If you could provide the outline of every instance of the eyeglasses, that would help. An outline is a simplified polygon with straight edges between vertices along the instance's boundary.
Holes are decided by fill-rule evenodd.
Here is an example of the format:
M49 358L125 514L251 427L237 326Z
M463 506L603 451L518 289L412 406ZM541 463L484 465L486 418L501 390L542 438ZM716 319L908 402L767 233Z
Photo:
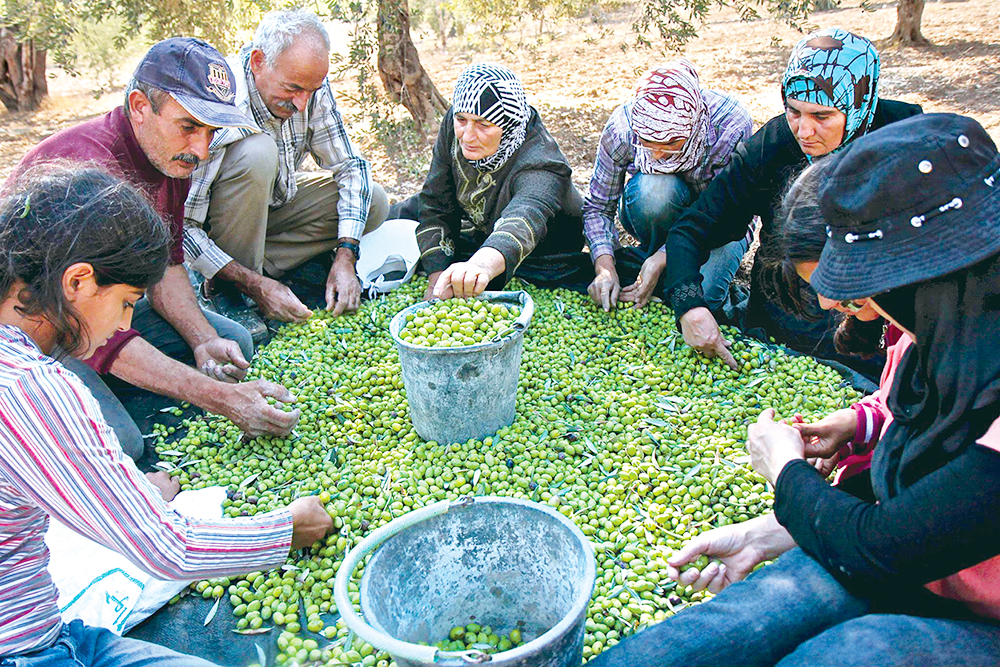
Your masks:
M853 314L861 312L866 304L864 303L859 303L853 300L845 300L840 302L840 306L847 310Z

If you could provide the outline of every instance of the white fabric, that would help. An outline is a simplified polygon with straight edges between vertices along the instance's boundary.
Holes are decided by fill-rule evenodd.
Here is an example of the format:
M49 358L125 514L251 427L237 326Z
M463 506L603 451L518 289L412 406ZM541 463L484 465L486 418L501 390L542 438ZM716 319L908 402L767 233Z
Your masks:
M166 581L155 578L118 553L84 537L68 528L57 520L52 519L45 540L50 553L48 570L59 592L58 605L64 622L80 619L87 625L104 628L121 635L154 613L189 585L188 581ZM200 518L221 518L227 489L218 486L179 493L169 506L184 515Z
M363 288L372 296L379 293L386 293L409 281L414 274L420 255L415 233L418 222L406 219L394 219L383 222L379 227L363 236L360 241L360 258L355 266ZM402 277L386 278L387 274L403 273Z

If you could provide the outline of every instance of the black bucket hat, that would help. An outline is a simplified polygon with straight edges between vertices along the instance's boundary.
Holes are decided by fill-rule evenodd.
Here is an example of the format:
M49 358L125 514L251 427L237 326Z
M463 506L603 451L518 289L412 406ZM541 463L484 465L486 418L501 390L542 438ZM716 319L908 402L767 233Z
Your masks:
M896 122L855 140L842 152L828 157L827 180L819 188L819 207L828 227L828 239L810 283L824 297L840 300L868 297L899 287L936 278L973 265L1000 252L1000 156L992 139L976 120L952 114L924 114Z

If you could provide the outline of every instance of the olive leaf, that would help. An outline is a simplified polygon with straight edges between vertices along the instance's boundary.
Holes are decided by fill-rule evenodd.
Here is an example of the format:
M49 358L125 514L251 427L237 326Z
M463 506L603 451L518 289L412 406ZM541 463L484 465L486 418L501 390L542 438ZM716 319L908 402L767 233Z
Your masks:
M222 599L221 595L219 598L217 598L215 603L205 619L203 625L206 626L213 620L216 615Z

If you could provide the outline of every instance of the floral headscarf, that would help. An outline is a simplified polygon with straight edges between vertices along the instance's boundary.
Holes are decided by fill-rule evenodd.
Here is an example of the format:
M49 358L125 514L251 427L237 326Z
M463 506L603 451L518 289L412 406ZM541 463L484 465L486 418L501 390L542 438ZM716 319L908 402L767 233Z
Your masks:
M687 139L683 148L676 154L654 162L648 149L635 142L635 165L641 173L666 174L690 170L698 166L705 150L708 131L709 112L701 93L698 76L691 63L684 58L649 71L638 80L633 100L626 106L632 130L639 139L660 143L667 143L680 139Z
M846 120L843 140L835 152L868 131L877 108L880 65L879 55L873 45L866 39L839 28L828 28L811 34L801 40L793 50L782 82L782 102L788 98L835 108L845 114Z
M500 127L503 132L497 151L493 155L471 162L479 172L493 171L502 167L524 141L530 112L523 86L514 73L504 66L488 63L477 63L468 67L460 74L453 92L452 112L474 114Z

